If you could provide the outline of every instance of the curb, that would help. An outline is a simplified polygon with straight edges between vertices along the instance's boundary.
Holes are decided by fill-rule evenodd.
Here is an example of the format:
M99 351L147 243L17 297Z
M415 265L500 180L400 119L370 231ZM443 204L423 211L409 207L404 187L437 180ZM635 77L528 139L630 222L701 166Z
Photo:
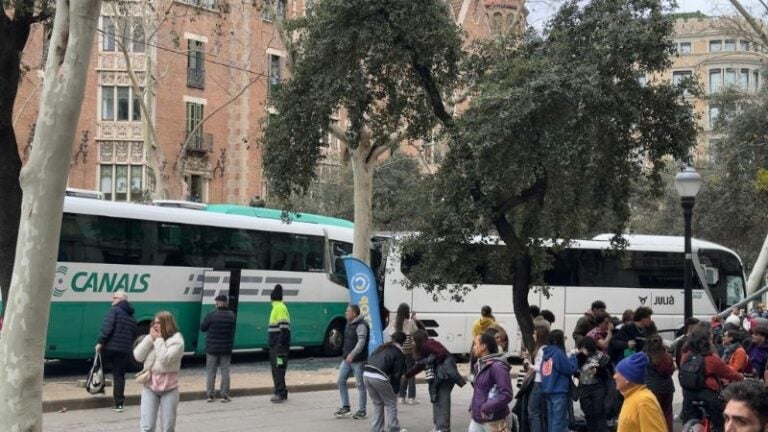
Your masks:
M84 410L102 408L111 408L113 404L112 396L97 396L67 399L52 401L43 401L43 413L58 412L63 410L68 411ZM288 393L302 393L320 391L334 390L338 388L337 383L319 383L315 384L288 385ZM253 387L249 388L232 388L229 395L234 398L241 397L254 396L273 395L273 387ZM203 400L207 399L207 393L203 390L180 391L179 398L180 402ZM136 406L140 405L140 395L127 395L124 404L126 406ZM416 379L417 384L427 383L425 379L420 377Z

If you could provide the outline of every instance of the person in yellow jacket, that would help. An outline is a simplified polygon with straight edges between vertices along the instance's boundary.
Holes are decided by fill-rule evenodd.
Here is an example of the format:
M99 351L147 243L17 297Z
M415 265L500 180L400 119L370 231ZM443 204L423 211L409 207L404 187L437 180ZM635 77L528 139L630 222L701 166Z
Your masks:
M270 295L272 307L269 320L268 337L269 354L274 386L274 394L270 401L274 403L281 403L285 401L288 395L285 380L291 335L290 316L287 308L283 301L283 289L281 285L277 284Z
M495 323L495 319L492 313L491 307L487 305L481 307L481 316L479 320L474 321L472 328L472 333L473 339L482 334L493 324Z
M617 364L614 377L618 391L623 395L624 401L619 415L617 432L668 432L667 424L661 408L655 395L645 386L645 375L649 360L645 352L638 352L624 359Z

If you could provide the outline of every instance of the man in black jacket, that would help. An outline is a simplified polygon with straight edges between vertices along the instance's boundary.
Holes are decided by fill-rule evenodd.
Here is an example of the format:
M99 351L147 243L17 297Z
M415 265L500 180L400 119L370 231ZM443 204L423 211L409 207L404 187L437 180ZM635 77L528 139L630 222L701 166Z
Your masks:
M221 368L221 403L231 402L229 395L230 387L230 365L234 339L236 320L235 314L227 307L228 299L226 295L220 294L215 298L216 308L206 316L200 328L201 332L206 332L206 366L208 402L215 402L215 384L217 368Z
M364 382L369 395L373 402L374 410L371 430L378 431L388 430L393 431L400 431L397 409L397 394L401 385L401 378L405 371L405 357L402 350L402 345L407 337L404 332L394 332L391 337L391 341L380 346L369 356L368 362L364 367ZM385 416L387 426L385 430Z
M134 340L136 336L137 324L133 316L134 310L127 300L127 294L121 290L113 294L112 301L112 307L104 318L95 351L102 353L103 360L111 364L113 379L113 398L114 402L113 411L123 413L125 380L125 373L132 355Z
M637 308L634 314L633 322L625 325L617 332L614 335L609 345L609 354L614 364L618 364L621 360L635 352L643 351L646 339L649 335L648 330L651 326L652 322L651 318L653 313L652 309L648 307L642 306Z

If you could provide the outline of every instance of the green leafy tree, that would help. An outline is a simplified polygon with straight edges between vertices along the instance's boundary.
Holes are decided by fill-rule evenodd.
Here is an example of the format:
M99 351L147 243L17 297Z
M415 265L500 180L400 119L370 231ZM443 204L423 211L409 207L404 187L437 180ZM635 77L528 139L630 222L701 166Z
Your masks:
M506 37L480 45L472 57L467 78L472 81L471 103L454 128L448 153L436 177L434 195L417 236L404 244L404 252L420 252L422 263L410 272L411 285L424 284L430 289L460 298L464 288L449 283L456 280L480 282L491 273L512 281L514 309L525 345L532 347L532 322L528 309L528 292L550 263L543 239L560 238L557 248L595 228L596 222L615 232L622 232L630 213L628 202L635 180L644 177L658 183L664 157L684 158L695 141L696 129L692 107L684 102L683 93L688 82L676 87L666 83L641 86L635 78L641 73L657 73L670 65L672 23L661 0L595 0L588 3L572 1L565 4L548 25L542 37L530 35L521 41ZM489 254L477 254L478 246L466 247L479 234L488 244L495 235L505 244Z
M452 89L458 74L458 66L461 55L461 36L446 2L442 0L397 0L379 1L357 0L321 0L313 3L307 16L280 24L289 55L288 62L292 77L278 88L272 103L277 113L269 118L264 137L264 170L270 181L270 192L281 199L306 193L315 177L322 139L329 132L335 135L349 151L353 173L355 234L353 255L369 262L369 242L372 219L372 188L374 168L379 157L389 149L396 148L404 139L418 139L428 136L435 126L436 119L451 121L441 101L441 89ZM349 119L349 128L343 129L330 123L331 114L341 112Z
M22 73L22 53L34 24L49 20L52 16L54 2L50 0L2 0L4 12L0 16L0 188L3 192L3 204L0 208L0 289L4 306L7 301L13 268L21 209L22 193L19 178L22 164L12 120L15 102ZM0 317L4 309L0 307Z

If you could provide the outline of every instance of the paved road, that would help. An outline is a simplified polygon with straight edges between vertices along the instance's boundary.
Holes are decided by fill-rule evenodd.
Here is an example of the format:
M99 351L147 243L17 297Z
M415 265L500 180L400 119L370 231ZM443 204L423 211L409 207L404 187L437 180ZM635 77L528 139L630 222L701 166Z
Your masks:
M270 404L268 395L235 399L231 404L209 403L203 401L183 402L179 407L177 426L178 432L227 432L261 430L271 432L315 431L320 432L358 432L370 430L369 420L336 419L331 415L338 407L338 391L324 391L311 393L291 394L289 402L280 405ZM136 432L139 425L139 407L127 407L124 413L114 413L109 409L104 409L44 414L44 431L52 432ZM400 415L401 427L407 428L409 432L427 432L432 428L431 406L428 402L426 385L419 385L416 392L422 403L415 405L400 405ZM452 429L456 431L467 431L469 421L467 410L472 392L470 385L454 389L452 400ZM354 405L357 400L357 391L351 388L350 397ZM369 404L369 412L373 409Z

